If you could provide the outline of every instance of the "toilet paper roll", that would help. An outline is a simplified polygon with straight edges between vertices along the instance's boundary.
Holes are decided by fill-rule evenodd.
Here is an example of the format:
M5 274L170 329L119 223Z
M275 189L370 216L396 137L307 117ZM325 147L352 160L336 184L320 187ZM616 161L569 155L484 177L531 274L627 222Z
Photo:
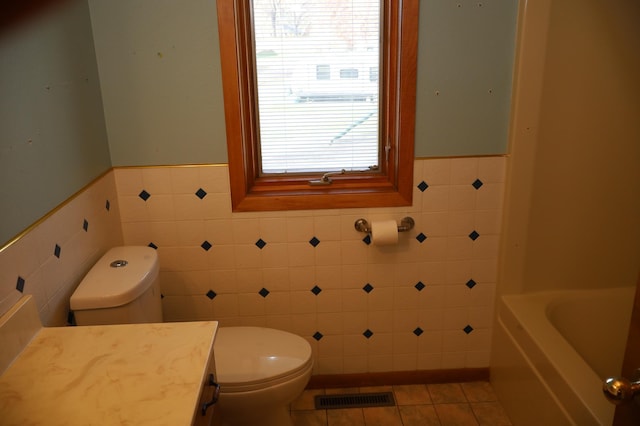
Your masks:
M395 220L386 220L382 221L373 221L371 225L371 234L372 244L378 246L392 245L397 244L398 240L398 228L397 224Z

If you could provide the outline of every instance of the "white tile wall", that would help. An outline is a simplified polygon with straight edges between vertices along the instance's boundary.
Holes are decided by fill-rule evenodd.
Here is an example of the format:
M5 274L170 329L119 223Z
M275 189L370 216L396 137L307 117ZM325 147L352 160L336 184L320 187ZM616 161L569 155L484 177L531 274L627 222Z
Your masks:
M125 244L157 245L161 266L161 274L165 319L172 321L214 319L225 325L257 325L281 328L304 336L312 344L316 357L316 372L321 374L445 368L488 367L502 205L505 160L502 156L452 159L424 159L415 161L414 205L406 208L328 210L251 213L231 213L227 166L206 166L115 169L115 175ZM354 230L354 221L362 216L370 221L391 218L398 220L410 214L417 223L412 231L401 234L399 244L388 248L363 243L365 235ZM201 199L194 194L201 188L208 194ZM138 195L144 190L152 196L145 201ZM374 287L370 294L361 289L368 283ZM428 237L422 244L415 238L421 233ZM308 242L315 236L320 242L315 248ZM425 191L417 188L423 180L429 186ZM475 241L468 237L474 230L480 235ZM415 289L418 281L426 285L422 291ZM255 245L259 239L267 244L261 249ZM472 184L478 179L483 183L477 190ZM269 292L265 298L258 293L263 288ZM368 338L362 335L367 329L374 333ZM471 289L466 285L471 279L476 283ZM212 246L207 250L201 246L207 241ZM316 295L311 290L316 286L322 290ZM474 329L468 333L463 330L467 325ZM216 297L206 296L211 289Z
M113 172L111 171L68 200L11 245L0 249L0 315L5 312L21 298L23 294L32 294L35 299L41 322L46 326L59 326L67 323L69 308L69 298L84 275L101 255L109 248L122 243L118 200ZM16 287L19 279L23 280L22 292ZM56 246L60 248L56 257Z
M63 325L67 319L69 296L91 265L107 248L121 244L154 244L159 251L165 319L172 321L214 319L225 325L258 325L279 328L303 335L312 345L316 358L316 374L349 373L488 366L502 208L505 158L499 157L415 160L414 206L402 208L243 213L231 213L227 166L204 166L117 168L67 202L24 236L0 252L0 313L5 311L23 295L15 287L20 276L24 281L23 293L33 294L44 325ZM354 230L355 219L400 219L410 214L417 223L412 231L401 234L398 245L384 248L363 243L365 235ZM208 193L201 199L194 195L200 188ZM139 195L143 190L151 195L145 202ZM422 244L415 238L421 233L428 237ZM315 236L320 242L315 248L308 242ZM483 183L477 190L471 184L478 178ZM423 180L429 186L425 191L417 188ZM475 241L468 237L474 230L480 235ZM261 249L255 245L259 238L267 244ZM362 289L368 283L374 288L369 294ZM258 294L263 288L269 292L266 298ZM60 258L55 256L55 245L60 246ZM466 285L471 279L476 283L471 289ZM316 286L321 290L316 296L311 290ZM463 331L466 326L474 328L469 334ZM208 251L202 247L205 241L211 245ZM416 287L419 282L425 286L420 292ZM82 228L85 219L89 225L87 231ZM362 334L368 330L372 333L368 339Z

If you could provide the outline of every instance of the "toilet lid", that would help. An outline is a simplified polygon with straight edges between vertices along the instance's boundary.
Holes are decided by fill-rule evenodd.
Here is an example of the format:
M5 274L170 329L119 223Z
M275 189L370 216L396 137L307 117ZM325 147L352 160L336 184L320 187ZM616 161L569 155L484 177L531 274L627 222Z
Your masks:
M290 333L274 329L255 327L219 327L214 345L214 354L218 383L229 385L240 384L244 385L253 384L269 381L292 374L308 366L311 361L311 348L308 342L301 337Z

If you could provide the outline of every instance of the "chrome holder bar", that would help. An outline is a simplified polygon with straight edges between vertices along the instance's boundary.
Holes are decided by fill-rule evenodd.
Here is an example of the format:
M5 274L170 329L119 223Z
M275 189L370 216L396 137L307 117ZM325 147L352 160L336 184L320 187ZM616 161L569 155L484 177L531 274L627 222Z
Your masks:
M415 226L415 222L413 218L409 217L406 217L401 220L400 225L398 225L398 232L406 232L410 230ZM366 219L361 218L355 221L354 226L357 231L367 233L371 233L371 229Z

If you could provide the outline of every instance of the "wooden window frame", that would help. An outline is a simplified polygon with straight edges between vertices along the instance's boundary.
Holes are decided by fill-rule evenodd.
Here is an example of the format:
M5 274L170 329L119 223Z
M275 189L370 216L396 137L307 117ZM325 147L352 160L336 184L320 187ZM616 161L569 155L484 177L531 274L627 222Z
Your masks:
M381 106L380 134L385 136L384 145L389 145L387 161L380 165L378 172L333 176L331 185L311 186L308 181L321 178L321 173L278 176L259 176L257 145L257 103L251 36L249 0L217 0L217 6L225 115L232 207L234 212L342 208L385 207L408 206L412 205L413 183L415 117L419 0L383 0L385 23L381 35L384 72L380 98Z

